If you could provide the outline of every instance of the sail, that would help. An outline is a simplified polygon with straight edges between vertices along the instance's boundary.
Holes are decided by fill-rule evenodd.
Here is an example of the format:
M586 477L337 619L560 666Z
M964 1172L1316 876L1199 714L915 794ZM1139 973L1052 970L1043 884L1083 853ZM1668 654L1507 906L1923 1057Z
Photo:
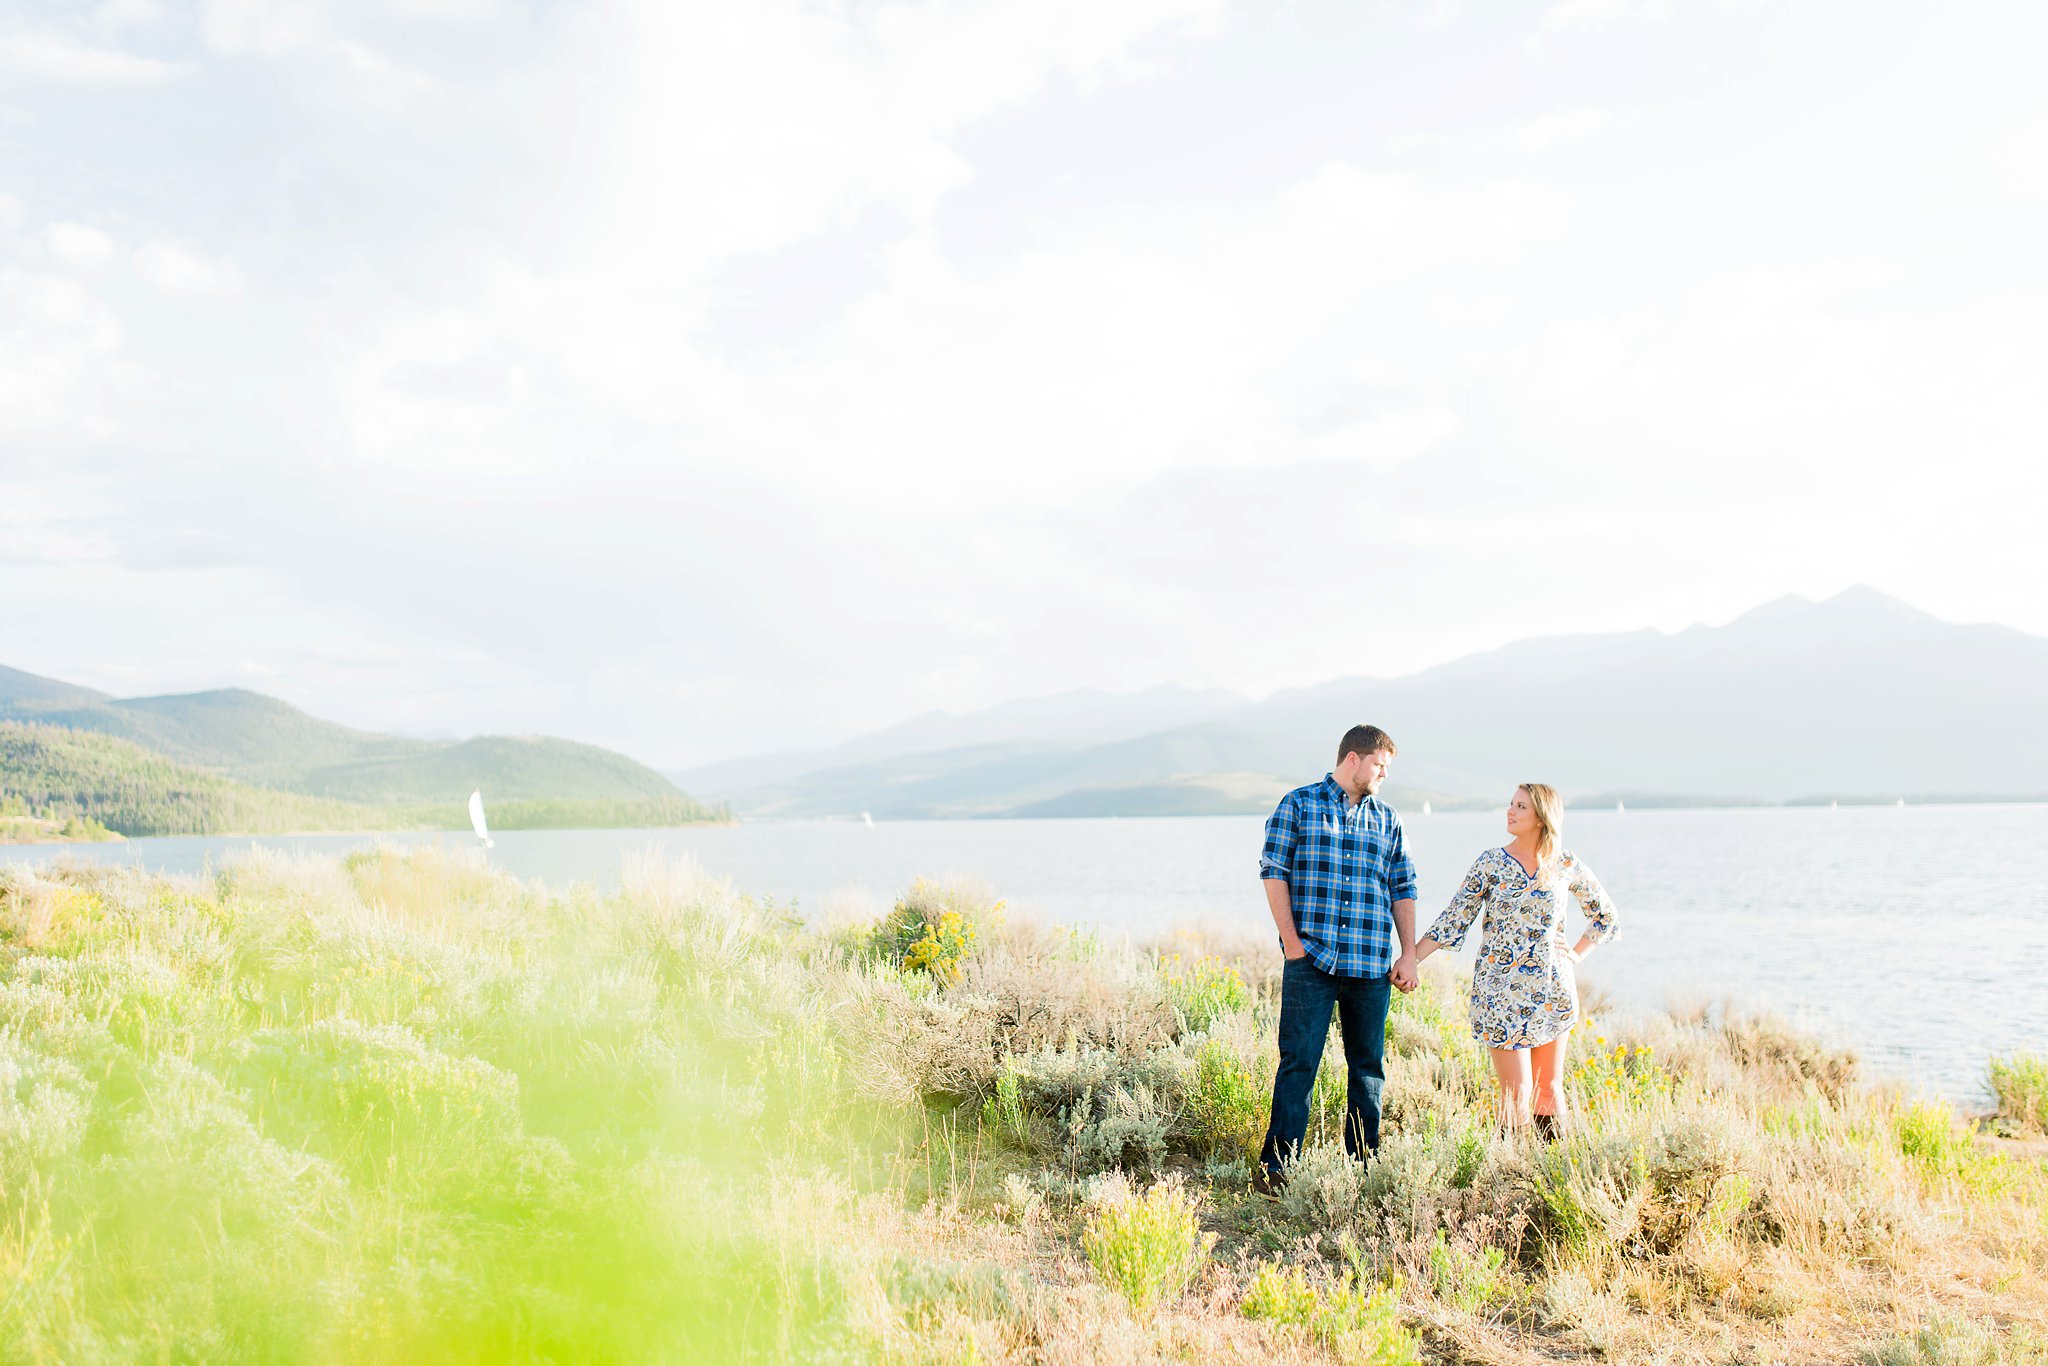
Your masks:
M473 790L468 802L468 811L473 828L478 838L482 841L485 848L493 847L493 842L489 834L480 790Z

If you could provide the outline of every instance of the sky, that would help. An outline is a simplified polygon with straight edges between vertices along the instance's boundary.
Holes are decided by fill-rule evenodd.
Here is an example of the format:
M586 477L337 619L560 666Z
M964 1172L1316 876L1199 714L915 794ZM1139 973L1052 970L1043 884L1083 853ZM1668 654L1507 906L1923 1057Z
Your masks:
M1765 600L1868 583L1938 615L2048 634L2048 267L2048 89L2038 77L2048 13L2037 6L1816 0L1330 0L744 0L200 0L0 1L0 663L126 695L242 685L354 725L419 734L551 733L616 747L663 768L826 744L918 714L1086 687L1272 689L1413 670L1526 636L1724 621Z

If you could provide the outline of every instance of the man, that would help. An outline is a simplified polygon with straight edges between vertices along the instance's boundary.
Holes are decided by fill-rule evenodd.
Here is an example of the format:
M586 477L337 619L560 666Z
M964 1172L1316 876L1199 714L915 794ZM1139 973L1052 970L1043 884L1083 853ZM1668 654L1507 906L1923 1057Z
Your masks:
M1310 1095L1335 1009L1348 1064L1343 1138L1349 1154L1363 1161L1379 1143L1385 1024L1392 986L1412 991L1415 879L1400 818L1375 795L1398 750L1378 727L1360 725L1346 732L1338 748L1336 768L1323 780L1287 793L1269 819L1260 864L1263 884L1285 957L1279 1027L1279 1062L1258 1179L1261 1190L1275 1190L1306 1135Z

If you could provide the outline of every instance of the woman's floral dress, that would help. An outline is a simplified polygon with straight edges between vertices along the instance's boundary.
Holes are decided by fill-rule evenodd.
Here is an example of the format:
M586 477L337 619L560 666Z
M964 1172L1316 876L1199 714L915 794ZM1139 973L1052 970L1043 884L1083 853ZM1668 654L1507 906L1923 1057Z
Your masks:
M1471 995L1473 1037L1493 1049L1522 1049L1544 1044L1561 1036L1578 1021L1578 1002L1572 962L1564 949L1565 898L1553 890L1562 886L1579 902L1588 922L1586 936L1597 944L1614 936L1615 907L1591 871L1568 851L1560 851L1544 878L1533 876L1502 847L1480 854L1447 907L1426 933L1445 949L1458 949L1482 909L1485 914L1484 936L1474 967Z

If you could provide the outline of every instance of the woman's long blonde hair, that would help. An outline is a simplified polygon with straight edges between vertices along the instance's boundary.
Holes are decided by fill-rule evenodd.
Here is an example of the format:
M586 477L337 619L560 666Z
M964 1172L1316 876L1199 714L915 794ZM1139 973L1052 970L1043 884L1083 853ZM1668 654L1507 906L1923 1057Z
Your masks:
M1554 787L1539 783L1521 783L1518 789L1527 795L1539 826L1536 842L1538 878L1547 878L1561 849L1563 801Z

